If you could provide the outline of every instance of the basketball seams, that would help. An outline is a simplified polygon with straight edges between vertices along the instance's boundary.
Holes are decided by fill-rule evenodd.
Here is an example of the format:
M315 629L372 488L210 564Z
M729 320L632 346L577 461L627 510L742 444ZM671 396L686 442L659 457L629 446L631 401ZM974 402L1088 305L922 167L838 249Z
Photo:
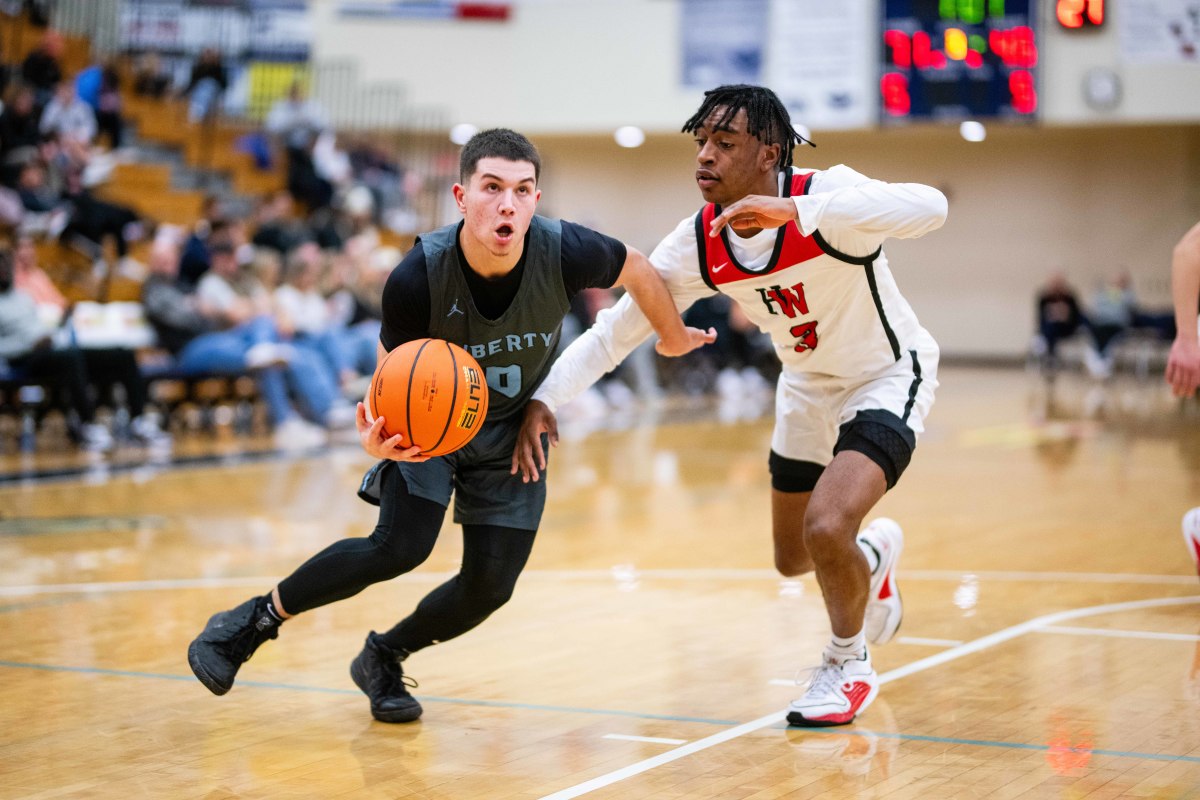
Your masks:
M369 397L369 409L373 420L379 417L380 413L377 404L376 398L381 388L380 383L385 372L384 366L398 348L388 351L376 369L370 388Z
M416 373L417 367L426 348L433 340L428 338L423 340L420 347L412 360L406 388L407 399L405 408L406 420L405 422L409 440L408 446L413 446L417 444L413 435L412 420L411 410L413 405L413 398L412 394L414 386L414 378Z
M458 391L458 366L453 347L449 342L444 342L450 359L451 365L450 373L451 377L452 393L446 416L446 421L438 440L424 453L428 454L436 451L444 440L456 415L455 411Z

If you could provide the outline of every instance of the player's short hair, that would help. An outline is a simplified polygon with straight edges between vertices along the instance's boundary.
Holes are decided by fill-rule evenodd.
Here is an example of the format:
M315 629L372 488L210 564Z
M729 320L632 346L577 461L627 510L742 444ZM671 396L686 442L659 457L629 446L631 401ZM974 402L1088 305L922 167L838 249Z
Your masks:
M460 183L465 185L474 173L481 159L494 157L514 161L527 161L535 167L535 184L540 177L541 160L537 149L524 135L509 129L496 128L478 132L467 141L460 156Z
M714 112L721 111L720 116L713 122L716 127L728 125L741 109L746 111L748 133L768 145L777 144L781 147L777 165L780 170L790 167L793 162L793 148L800 143L814 144L796 131L792 124L789 112L773 91L765 87L742 84L720 86L705 93L705 98L697 112L683 125L682 132L691 133L707 122Z

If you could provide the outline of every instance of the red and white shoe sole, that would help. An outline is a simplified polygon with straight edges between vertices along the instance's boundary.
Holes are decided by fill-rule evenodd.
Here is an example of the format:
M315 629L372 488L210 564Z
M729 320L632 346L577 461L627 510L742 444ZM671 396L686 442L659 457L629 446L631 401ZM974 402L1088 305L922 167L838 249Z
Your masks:
M878 684L871 685L860 682L859 686L869 686L869 690L858 703L851 701L851 707L848 711L818 716L806 716L800 711L788 711L787 722L791 725L802 727L829 727L843 725L853 722L855 718L871 704L878 694L879 688Z

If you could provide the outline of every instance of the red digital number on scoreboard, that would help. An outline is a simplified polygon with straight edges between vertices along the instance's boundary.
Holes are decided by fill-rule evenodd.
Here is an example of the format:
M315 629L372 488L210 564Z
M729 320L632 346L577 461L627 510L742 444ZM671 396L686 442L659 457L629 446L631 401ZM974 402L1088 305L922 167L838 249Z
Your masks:
M1098 27L1103 24L1105 16L1105 5L1104 0L1056 0L1055 9L1055 16L1060 25L1068 29L1078 29L1088 27Z

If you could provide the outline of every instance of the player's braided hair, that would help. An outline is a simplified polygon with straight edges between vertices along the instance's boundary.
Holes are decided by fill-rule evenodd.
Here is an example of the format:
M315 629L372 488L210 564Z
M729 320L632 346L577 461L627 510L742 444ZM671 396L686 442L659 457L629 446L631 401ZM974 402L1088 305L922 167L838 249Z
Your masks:
M691 133L706 122L715 111L722 110L720 117L713 121L714 127L727 126L740 110L746 110L748 133L766 144L780 144L780 155L777 165L782 171L793 164L793 149L797 144L804 143L815 147L814 143L799 134L792 125L789 112L772 90L764 87L742 84L721 86L705 92L705 98L699 109L683 126L682 132Z

